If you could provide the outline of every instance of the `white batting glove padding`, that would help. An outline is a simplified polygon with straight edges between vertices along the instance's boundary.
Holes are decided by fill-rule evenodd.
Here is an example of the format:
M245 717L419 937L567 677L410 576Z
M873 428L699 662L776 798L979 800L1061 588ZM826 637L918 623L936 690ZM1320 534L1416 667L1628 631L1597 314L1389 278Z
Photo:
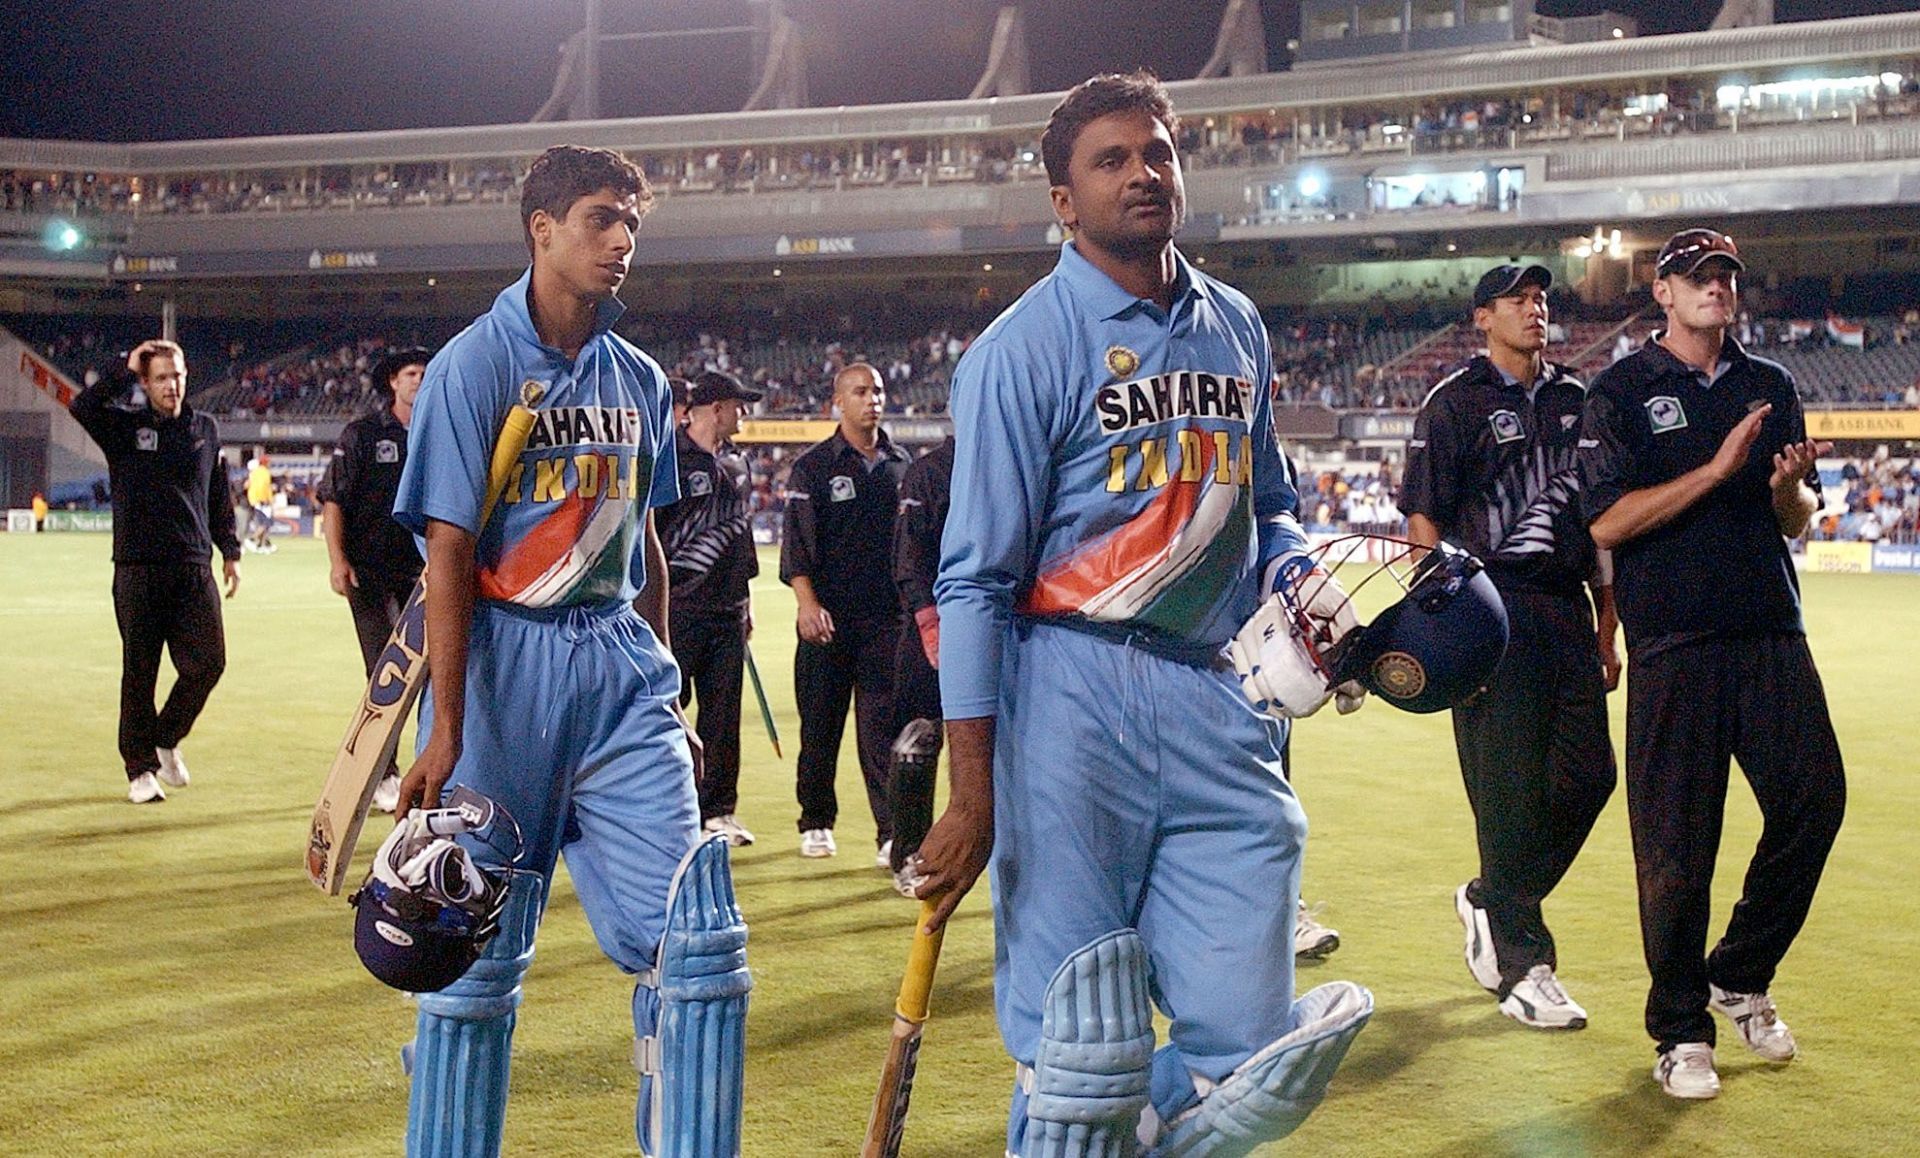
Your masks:
M1308 645L1286 595L1277 594L1268 598L1228 644L1228 653L1250 703L1272 714L1287 719L1303 718L1319 710L1333 695L1322 667Z

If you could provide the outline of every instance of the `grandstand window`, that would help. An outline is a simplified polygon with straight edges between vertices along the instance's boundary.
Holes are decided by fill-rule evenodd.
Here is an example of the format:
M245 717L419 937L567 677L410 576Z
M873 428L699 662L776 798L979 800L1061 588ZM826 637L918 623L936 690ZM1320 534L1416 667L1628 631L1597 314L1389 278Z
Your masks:
M1345 39L1352 34L1352 12L1343 6L1340 10L1311 12L1307 38L1324 41Z
M1472 24L1512 23L1512 4L1507 0L1468 0L1467 9L1467 23Z
M1446 29L1455 27L1459 21L1455 0L1416 0L1414 7L1414 27L1423 30Z
M1366 36L1399 35L1404 29L1404 7L1399 3L1374 3L1364 6L1360 11L1359 24L1361 34Z

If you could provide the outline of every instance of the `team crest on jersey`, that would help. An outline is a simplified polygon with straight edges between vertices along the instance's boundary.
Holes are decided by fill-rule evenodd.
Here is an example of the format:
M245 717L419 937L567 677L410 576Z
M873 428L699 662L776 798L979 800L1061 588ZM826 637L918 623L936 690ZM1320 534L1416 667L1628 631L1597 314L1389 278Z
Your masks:
M698 497L710 495L713 491L713 479L707 472L693 472L687 476L687 492L689 497Z
M158 447L158 433L155 429L141 427L135 431L135 445L137 450L149 452L156 451Z
M1648 414L1652 432L1656 434L1669 432L1685 428L1689 423L1678 398L1670 396L1655 396L1645 403Z
M399 462L399 450L398 445L393 439L380 439L375 446L375 462L383 464L393 464Z
M853 500L856 496L854 480L849 476L839 475L831 478L829 482L829 494L832 502L843 502Z
M1140 358L1138 354L1127 347L1117 345L1109 348L1105 355L1105 364L1111 374L1124 380L1137 372L1140 366Z
M1492 412L1489 416L1489 421L1497 443L1502 444L1525 439L1525 432L1519 416L1512 410L1502 409Z

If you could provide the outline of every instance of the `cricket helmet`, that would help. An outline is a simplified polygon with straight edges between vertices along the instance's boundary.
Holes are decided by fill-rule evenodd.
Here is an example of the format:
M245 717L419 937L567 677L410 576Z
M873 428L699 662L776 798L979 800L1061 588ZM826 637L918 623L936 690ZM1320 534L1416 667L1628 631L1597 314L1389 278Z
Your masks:
M1459 706L1483 689L1504 653L1509 637L1508 616L1499 594L1477 557L1444 542L1429 551L1397 540L1363 537L1408 548L1397 557L1383 562L1376 573L1391 573L1404 589L1404 596L1338 642L1325 656L1332 685L1355 679L1393 706L1415 713L1436 712ZM1409 569L1397 570L1396 565L1417 555Z
M461 836L493 847L495 837L509 837L517 861L521 844L517 825L504 808L469 788L454 788L440 809L413 809L381 844L364 885L349 898L356 910L355 949L367 970L384 983L406 992L423 993L443 990L466 972L496 933L513 871L510 867L482 866Z

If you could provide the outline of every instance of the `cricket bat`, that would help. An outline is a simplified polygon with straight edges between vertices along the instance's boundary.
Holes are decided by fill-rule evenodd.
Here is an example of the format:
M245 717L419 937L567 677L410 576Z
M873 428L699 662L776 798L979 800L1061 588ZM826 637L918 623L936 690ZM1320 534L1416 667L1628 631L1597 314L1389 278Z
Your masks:
M779 736L750 645L744 647L745 655L745 667L755 694L763 724L776 758L783 758Z
M860 1158L895 1158L899 1155L924 1026L930 1014L929 999L944 931L928 935L924 928L934 910L933 902L922 902L906 969L897 1001L892 1035Z
M377 785L394 758L404 725L422 689L427 675L425 591L430 576L424 568L378 660L329 772L311 820L306 850L306 871L313 884L330 895L340 894ZM532 408L544 391L540 384L530 380L521 387L521 402L507 414L490 460L488 488L482 506L480 527L484 529L536 422Z

